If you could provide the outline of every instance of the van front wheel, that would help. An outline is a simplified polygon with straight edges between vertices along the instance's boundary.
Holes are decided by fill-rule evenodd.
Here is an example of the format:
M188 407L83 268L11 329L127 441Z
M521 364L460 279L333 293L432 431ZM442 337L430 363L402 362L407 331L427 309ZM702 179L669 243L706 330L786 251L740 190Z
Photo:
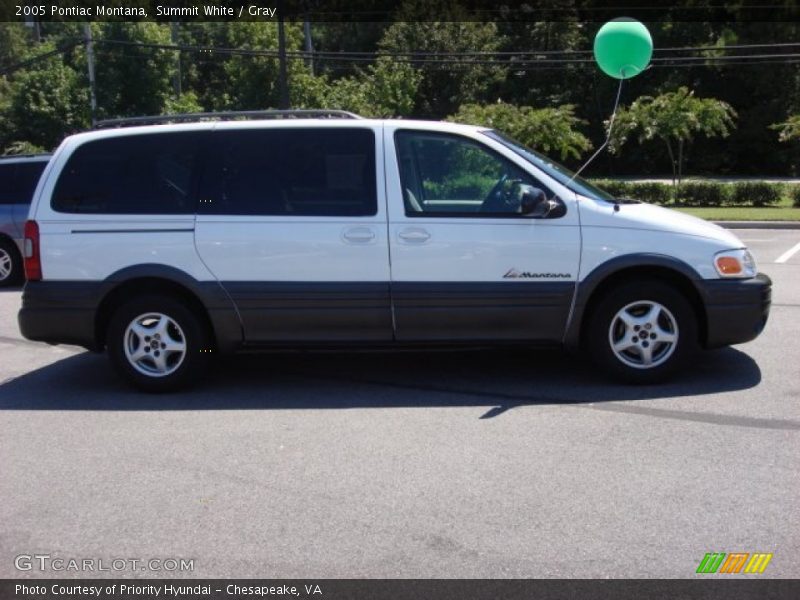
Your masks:
M108 353L112 363L119 373L137 387L147 392L161 392L172 391L185 387L196 380L203 372L209 356L209 336L203 324L191 310L178 300L168 296L147 295L138 297L123 305L115 312L109 325L107 340Z
M618 379L633 383L652 383L661 381L673 374L698 347L697 320L692 307L683 295L672 287L659 281L629 282L605 295L595 306L589 322L586 344L593 359L603 370Z

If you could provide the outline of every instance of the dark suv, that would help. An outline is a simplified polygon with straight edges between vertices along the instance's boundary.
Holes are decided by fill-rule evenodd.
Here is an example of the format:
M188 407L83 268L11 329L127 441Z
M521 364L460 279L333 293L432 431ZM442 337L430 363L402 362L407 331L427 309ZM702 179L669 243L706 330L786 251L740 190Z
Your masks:
M18 155L9 157L0 157L0 287L21 283L23 278L22 249L23 228L34 191L41 175L50 158L50 155Z

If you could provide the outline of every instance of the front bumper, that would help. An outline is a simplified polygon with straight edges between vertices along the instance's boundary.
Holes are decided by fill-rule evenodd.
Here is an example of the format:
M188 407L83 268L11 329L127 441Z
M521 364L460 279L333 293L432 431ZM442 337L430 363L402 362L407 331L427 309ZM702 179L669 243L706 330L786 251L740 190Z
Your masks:
M758 336L763 330L768 318L771 302L771 289L772 283L769 277L764 274L759 274L754 278L743 280L722 279L718 280L704 280L697 282L706 312L705 348L714 348L747 342Z

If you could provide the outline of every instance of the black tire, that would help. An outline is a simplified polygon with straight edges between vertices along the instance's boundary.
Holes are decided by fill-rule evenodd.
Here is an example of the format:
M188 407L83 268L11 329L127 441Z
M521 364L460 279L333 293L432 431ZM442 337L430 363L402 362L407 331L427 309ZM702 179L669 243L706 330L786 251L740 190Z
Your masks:
M690 303L682 293L667 283L656 280L626 282L605 293L593 307L585 333L584 345L594 362L609 376L628 383L645 384L661 382L673 375L699 349L697 317ZM634 318L636 330L626 324L620 314L626 307L625 316ZM677 342L671 344L659 338L669 339L668 333L677 334ZM611 341L616 340L620 347L629 346L626 350L615 351ZM649 349L652 366L646 366L645 353ZM653 319L645 319L646 314L657 314L657 324L652 323ZM650 313L648 309L656 307L656 303L667 310L660 310ZM645 329L645 320L652 326ZM648 337L654 336L655 342ZM616 326L612 332L612 323ZM672 323L674 331L669 328Z
M23 282L24 278L24 268L22 258L15 243L12 241L4 238L0 240L0 260L7 261L6 265L10 266L10 272L5 277L0 271L0 287L7 287L17 285Z
M139 296L120 306L112 315L107 332L107 352L114 367L123 377L139 389L148 392L167 392L176 391L194 384L206 372L211 350L211 337L206 325L185 303L169 295L148 294ZM157 315L165 315L171 333L165 335L161 343L165 347L163 340L180 343L182 341L185 347L182 357L176 355L181 353L164 351L147 338L128 332L128 327L139 320L144 315L152 315L151 319L141 321L148 324L158 322ZM139 344L134 342L142 343L153 358L146 356L136 362L138 369L128 357L131 343L139 350ZM163 353L164 361L172 361L166 367L166 374L157 374L156 353ZM141 370L153 370L151 375Z

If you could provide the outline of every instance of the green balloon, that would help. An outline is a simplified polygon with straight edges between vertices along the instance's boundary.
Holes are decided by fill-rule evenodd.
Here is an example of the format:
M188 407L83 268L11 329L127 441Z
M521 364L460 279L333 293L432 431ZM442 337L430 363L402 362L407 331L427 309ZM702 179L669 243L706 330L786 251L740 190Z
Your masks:
M625 79L633 77L642 72L648 65L652 56L653 44L651 36L648 30L641 22L627 18L619 18L608 22L602 26L596 35L594 42L594 53L595 59L602 71L612 77L619 79Z

